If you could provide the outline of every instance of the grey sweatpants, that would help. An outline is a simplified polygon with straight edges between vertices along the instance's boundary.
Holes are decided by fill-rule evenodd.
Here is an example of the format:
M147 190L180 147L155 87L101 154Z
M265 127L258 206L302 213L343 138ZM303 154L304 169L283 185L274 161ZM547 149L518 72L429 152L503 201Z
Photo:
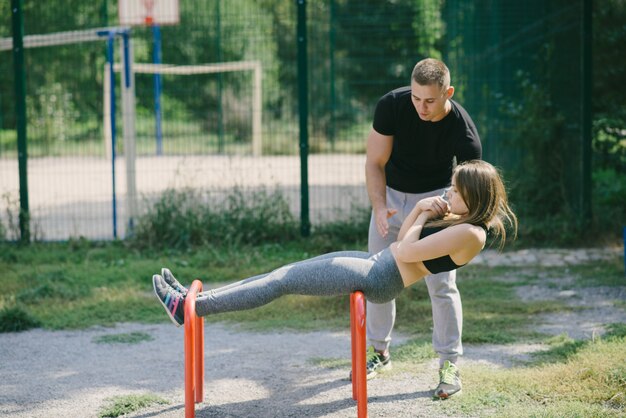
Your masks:
M371 256L368 252L344 251L327 254L281 267L269 273L254 276L226 286L200 293L196 300L196 311L199 316L231 311L251 309L264 305L281 296L290 294L328 296L349 294L358 290L363 292L367 300L383 303L394 299L405 287L392 254L388 248Z
M440 273L427 276L425 280L431 300L433 321L433 332L432 337L433 347L439 356L441 365L447 360L455 363L463 351L461 339L462 331L462 308L460 295L456 285L456 270ZM368 248L370 253L376 253L396 241L402 223L409 214L419 200L428 197L441 195L443 189L421 194L415 194L403 193L387 187L386 191L387 207L397 209L398 213L389 219L389 232L385 239L381 237L374 222L373 216L369 227ZM380 304L367 299L367 334L369 342L377 351L383 351L389 348L396 314L395 300Z

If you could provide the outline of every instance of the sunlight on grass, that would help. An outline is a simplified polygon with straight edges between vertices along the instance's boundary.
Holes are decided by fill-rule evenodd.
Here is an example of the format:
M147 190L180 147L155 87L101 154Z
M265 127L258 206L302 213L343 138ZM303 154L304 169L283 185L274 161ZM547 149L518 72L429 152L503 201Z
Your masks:
M348 296L327 297L299 296L292 295L281 298L269 304L254 310L231 312L205 317L205 322L225 322L238 323L242 329L258 331L274 332L278 329L286 329L298 331L309 331L323 329L348 330L350 325L349 312L349 300Z
M349 370L351 367L351 359L347 357L342 358L313 358L309 359L309 363L323 368L330 369L344 369Z
M149 394L145 394L143 395L127 395L114 397L107 400L107 405L101 409L98 415L98 418L113 418L132 413L156 404L168 404L169 402L157 396Z
M451 414L463 413L473 415L493 414L494 416L517 417L544 416L622 416L626 410L626 352L625 348L626 340L622 337L588 342L571 352L566 361L554 363L545 363L532 367L517 367L509 369L497 369L470 365L463 369L464 395L454 402L445 404L446 411Z
M103 288L95 288L92 296L73 301L53 300L47 303L31 307L30 311L39 319L45 328L56 329L75 329L98 325L107 326L122 322L158 322L164 318L162 308L156 301L153 294L134 289L114 288Z

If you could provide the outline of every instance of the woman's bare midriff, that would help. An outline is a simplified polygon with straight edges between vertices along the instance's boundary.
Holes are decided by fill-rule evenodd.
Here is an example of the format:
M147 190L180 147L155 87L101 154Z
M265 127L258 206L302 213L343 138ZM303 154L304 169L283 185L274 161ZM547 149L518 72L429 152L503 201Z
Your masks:
M397 243L393 243L390 247L390 251L391 251L397 265L403 281L405 287L411 286L413 284L426 276L431 274L426 268L422 262L407 263L399 261L396 255L397 247Z

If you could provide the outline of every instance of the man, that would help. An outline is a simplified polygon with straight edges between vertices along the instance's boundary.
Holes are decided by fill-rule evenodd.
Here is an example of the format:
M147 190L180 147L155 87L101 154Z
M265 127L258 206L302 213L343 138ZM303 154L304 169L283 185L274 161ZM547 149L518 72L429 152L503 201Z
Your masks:
M366 175L367 190L373 208L368 239L368 252L377 253L396 240L402 222L420 199L440 194L450 185L452 170L456 163L481 158L481 143L473 121L467 112L452 99L454 87L450 85L450 75L445 63L435 59L424 59L416 64L412 73L410 86L402 87L387 93L377 102L372 129L367 140ZM440 362L440 381L434 393L435 397L446 398L461 390L461 381L456 363L462 352L461 334L462 330L462 308L454 271L430 275L425 278L431 300L434 327L432 341ZM395 301L384 304L367 303L367 331L368 339L374 350L373 356L368 356L368 378L375 376L378 371L391 365L389 348L395 319Z

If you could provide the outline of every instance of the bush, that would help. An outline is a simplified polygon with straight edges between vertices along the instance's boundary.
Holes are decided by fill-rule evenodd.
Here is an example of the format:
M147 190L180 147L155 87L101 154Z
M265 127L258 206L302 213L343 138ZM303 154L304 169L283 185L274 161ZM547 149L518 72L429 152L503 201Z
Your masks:
M4 308L0 312L0 333L25 331L32 328L36 328L40 326L40 322L18 306Z
M595 223L600 230L609 231L613 231L620 235L622 227L626 226L626 176L612 169L600 170L593 173L593 203L594 219Z
M352 207L347 218L345 218L315 226L312 230L312 234L311 238L316 246L327 252L336 251L347 244L354 248L361 246L366 246L368 235L368 230L370 221L371 211L369 207Z
M237 187L222 203L212 205L200 192L192 190L167 190L150 208L147 213L139 218L133 237L129 240L130 244L139 248L165 248L186 249L196 246L211 244L229 245L246 244L252 245L265 242L292 239L298 236L298 224L294 218L284 197L277 191L270 192L263 190L246 193Z

